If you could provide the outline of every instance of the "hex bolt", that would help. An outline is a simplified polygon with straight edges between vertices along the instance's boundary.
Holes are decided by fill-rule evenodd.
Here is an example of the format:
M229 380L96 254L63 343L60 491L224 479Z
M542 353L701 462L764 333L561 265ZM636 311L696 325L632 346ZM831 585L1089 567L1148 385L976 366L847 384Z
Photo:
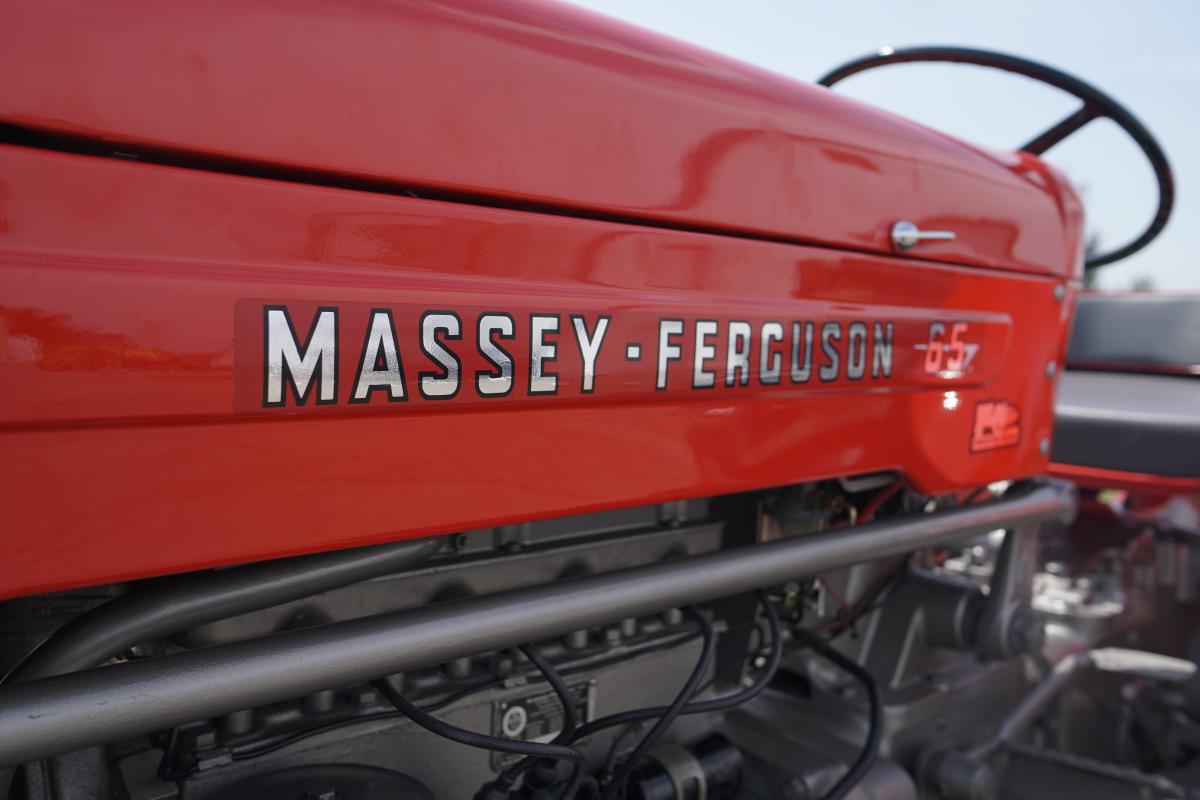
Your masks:
M447 675L452 678L459 679L463 679L469 677L472 671L472 663L470 657L460 657L446 664L444 668Z
M325 713L331 711L335 706L336 698L333 690L322 690L303 697L302 706L305 711L309 713Z
M619 627L615 625L607 627L604 632L604 640L607 645L616 645L620 643L622 635Z
M248 733L253 727L253 712L249 709L245 709L228 714L221 718L221 726L224 731L229 734L236 735Z
M581 650L587 647L589 640L589 634L587 629L580 629L568 633L564 638L564 643L567 648L573 650Z
M188 732L188 737L195 748L200 749L209 749L215 747L217 743L216 734L215 730L209 725L205 724L194 729Z
M681 609L677 608L672 608L662 613L662 619L665 624L669 626L675 626L680 625L683 621L683 613Z
M512 651L500 651L493 655L491 662L491 671L499 676L508 676L515 670L515 659Z
M361 708L368 708L377 704L379 699L378 694L374 689L367 687L361 687L352 692L351 697L352 702L357 706Z
M619 625L621 636L628 638L636 636L639 630L638 621L636 617L630 617L622 620Z

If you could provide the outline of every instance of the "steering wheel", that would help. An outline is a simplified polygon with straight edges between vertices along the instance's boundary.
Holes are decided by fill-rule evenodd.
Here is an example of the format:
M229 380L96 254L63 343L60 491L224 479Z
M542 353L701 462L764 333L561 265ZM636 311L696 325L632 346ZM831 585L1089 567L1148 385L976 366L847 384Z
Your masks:
M1096 87L1054 68L1019 57L980 49L939 46L924 46L899 49L883 48L879 52L845 63L823 76L817 83L829 87L850 76L882 66L918 62L948 62L969 64L1001 70L1025 76L1058 88L1081 100L1083 105L1078 109L1018 149L1039 156L1095 119L1108 118L1124 130L1135 142L1149 161L1158 184L1158 208L1149 226L1137 237L1123 246L1088 258L1084 267L1091 269L1120 260L1142 249L1160 234L1166 225L1174 203L1174 184L1171 169L1162 147L1142 123L1126 108Z

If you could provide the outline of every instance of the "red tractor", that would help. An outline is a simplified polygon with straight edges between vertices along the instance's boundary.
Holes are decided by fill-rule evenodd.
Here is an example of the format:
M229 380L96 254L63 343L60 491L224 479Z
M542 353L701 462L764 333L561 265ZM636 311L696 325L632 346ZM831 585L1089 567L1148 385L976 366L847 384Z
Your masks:
M0 34L0 462L4 523L0 552L0 796L15 800L356 800L948 798L1185 797L1200 784L1200 627L1200 334L1195 300L1079 295L1083 271L1136 252L1167 224L1174 191L1165 154L1143 125L1104 92L1049 67L996 53L943 47L884 52L834 70L822 83L896 61L960 61L1024 74L1079 97L1080 110L1014 152L989 152L860 103L581 11L538 1L61 3L10 7ZM1086 257L1080 198L1040 154L1099 116L1135 139L1159 177L1160 209L1143 235L1113 253Z

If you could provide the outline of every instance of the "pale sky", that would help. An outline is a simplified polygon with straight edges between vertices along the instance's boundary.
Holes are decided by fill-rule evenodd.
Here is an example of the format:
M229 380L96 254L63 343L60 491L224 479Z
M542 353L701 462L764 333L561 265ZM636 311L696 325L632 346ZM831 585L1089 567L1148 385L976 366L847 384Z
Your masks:
M1165 232L1144 251L1100 271L1099 286L1110 289L1128 289L1137 278L1151 277L1156 288L1200 290L1200 73L1200 0L1090 0L1086 2L1007 0L1003 3L941 0L814 2L803 0L573 0L577 4L802 80L814 81L833 66L884 46L937 44L971 46L1004 51L1047 63L1093 84L1127 106L1161 142L1174 169L1177 191L1175 210ZM1079 103L1069 96L1017 76L959 65L899 65L847 79L834 90L883 107L960 137L993 147L1016 147L1073 110ZM1046 154L1047 160L1060 167L1083 189L1091 229L1099 233L1103 249L1126 243L1148 223L1156 203L1155 183L1144 157L1123 131L1106 121L1096 121Z

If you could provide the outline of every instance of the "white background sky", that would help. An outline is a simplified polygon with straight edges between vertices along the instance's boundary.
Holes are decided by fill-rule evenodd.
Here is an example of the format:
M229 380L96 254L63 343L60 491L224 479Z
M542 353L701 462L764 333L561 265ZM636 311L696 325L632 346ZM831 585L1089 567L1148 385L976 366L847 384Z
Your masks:
M1177 187L1176 209L1164 234L1141 253L1100 271L1101 288L1126 289L1138 278L1149 277L1159 289L1200 289L1200 111L1200 0L1007 0L1003 3L943 0L813 2L808 0L572 0L580 5L802 80L814 81L835 65L883 46L934 44L974 46L1008 52L1047 63L1092 83L1126 105L1162 143L1174 170ZM967 66L945 65L898 65L845 80L836 90L986 146L1014 148L1075 109L1078 102L1066 95L1017 76ZM1156 189L1148 166L1132 141L1108 121L1096 121L1047 154L1047 159L1061 168L1083 189L1091 229L1100 234L1102 249L1126 243L1148 223L1156 203Z

